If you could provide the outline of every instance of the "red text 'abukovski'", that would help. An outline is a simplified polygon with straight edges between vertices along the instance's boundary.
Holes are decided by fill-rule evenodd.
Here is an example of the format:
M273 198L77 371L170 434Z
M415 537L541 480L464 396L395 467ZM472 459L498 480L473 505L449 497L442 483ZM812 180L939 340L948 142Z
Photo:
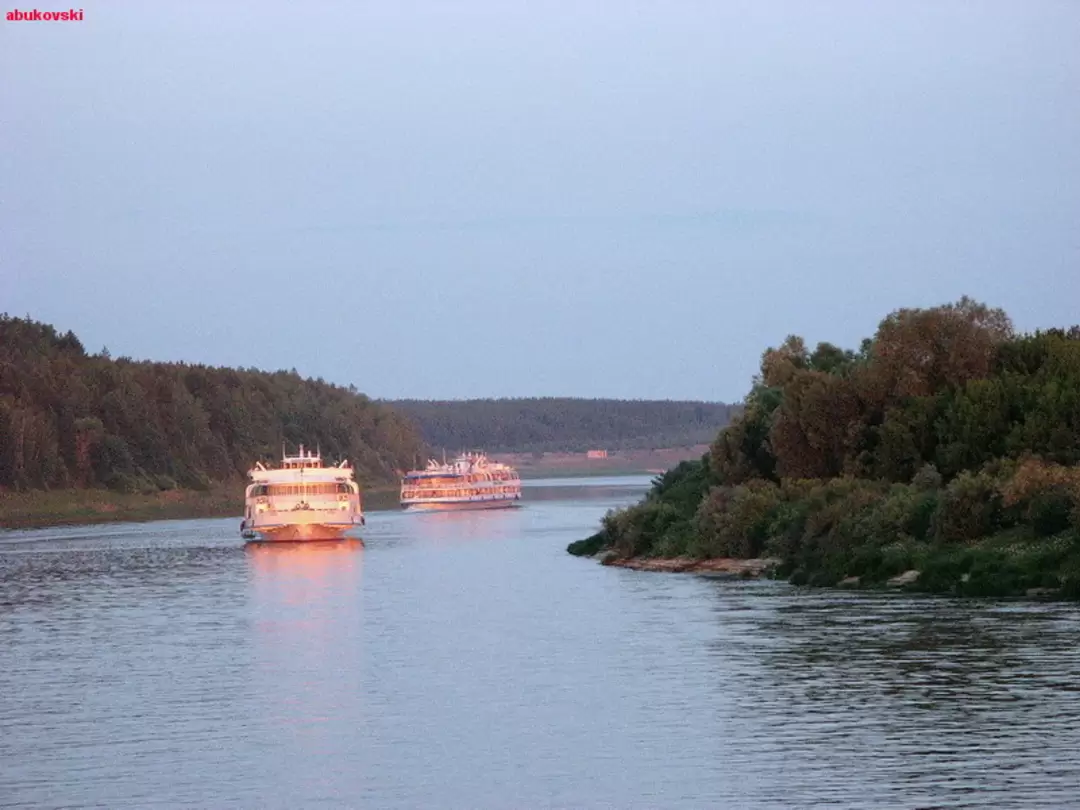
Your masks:
M12 10L8 12L6 18L9 21L81 21L85 18L83 9L76 10L72 9L65 11L40 11L35 9L31 11Z

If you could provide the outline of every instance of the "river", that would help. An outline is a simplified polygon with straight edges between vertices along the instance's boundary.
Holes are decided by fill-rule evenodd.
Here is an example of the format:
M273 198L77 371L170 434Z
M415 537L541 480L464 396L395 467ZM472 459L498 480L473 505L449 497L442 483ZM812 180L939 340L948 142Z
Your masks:
M190 520L0 532L0 803L1 807L749 808L1080 807L1080 612L1076 606L804 591L782 584L610 569L565 553L566 544L592 532L606 509L638 499L648 478L529 481L519 510L430 514L370 513L361 541L284 547L243 545L236 520Z

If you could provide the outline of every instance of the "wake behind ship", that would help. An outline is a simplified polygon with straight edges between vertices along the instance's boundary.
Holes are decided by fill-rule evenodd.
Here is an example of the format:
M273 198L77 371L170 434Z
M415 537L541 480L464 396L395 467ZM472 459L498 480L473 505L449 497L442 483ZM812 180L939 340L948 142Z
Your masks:
M241 525L241 532L244 538L288 542L329 540L340 539L347 530L364 523L359 490L352 469L345 460L335 466L324 467L320 454L306 451L301 444L298 455L290 456L284 454L280 468L272 469L258 462L248 474L252 482L246 489L245 517Z
M450 510L503 508L516 506L521 497L521 483L517 472L513 467L488 460L483 453L464 453L448 464L430 460L424 470L410 470L402 480L400 503L403 508L410 510Z

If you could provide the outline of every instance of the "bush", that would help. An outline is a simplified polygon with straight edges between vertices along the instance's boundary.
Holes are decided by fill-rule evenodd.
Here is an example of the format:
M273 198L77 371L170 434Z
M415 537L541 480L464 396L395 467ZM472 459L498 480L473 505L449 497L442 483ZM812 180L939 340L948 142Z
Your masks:
M955 478L943 491L932 522L932 536L940 542L955 543L971 541L988 536L1000 527L1001 498L995 482L984 473L975 474L965 471Z
M774 509L767 527L764 549L765 556L776 557L782 560L791 560L799 549L805 530L806 522L809 511L807 503L799 501L783 501Z
M567 551L571 554L578 556L594 556L609 546L609 539L605 531L601 531L585 539L574 542L567 547Z
M686 520L680 510L665 502L648 499L633 506L608 513L603 520L604 530L611 541L611 547L620 557L631 557L651 555L656 544L664 537L667 532Z
M921 574L914 585L917 590L933 593L955 593L972 566L972 555L969 550L953 547L944 552L924 554L916 564Z
M661 558L671 558L684 556L690 553L690 549L694 540L695 534L690 521L681 520L667 527L659 538L654 544L651 552L653 556Z
M928 463L923 466L915 475L912 480L912 485L916 490L923 491L936 491L941 488L943 481L942 477L934 464Z
M154 483L159 491L168 491L177 489L178 485L175 479L167 475L159 475L154 477Z
M143 489L145 482L136 476L120 472L114 472L105 479L105 483L108 489L112 491L124 494L134 494L139 493Z
M1000 487L1004 504L1018 513L1020 519L1031 524L1038 536L1050 536L1066 530L1072 525L1080 525L1080 468L1048 463L1036 458L1028 458L1019 464Z
M1074 506L1074 500L1070 493L1059 491L1046 491L1038 494L1031 502L1027 511L1033 528L1038 536L1045 537L1055 535L1068 529L1071 522L1071 513Z
M763 551L774 511L781 503L780 487L770 482L754 480L736 487L713 487L698 509L693 524L695 539L691 547L695 555L709 557L755 558Z
M933 525L933 519L940 503L940 492L936 491L921 492L917 497L907 527L908 533L917 540L926 540L930 538Z

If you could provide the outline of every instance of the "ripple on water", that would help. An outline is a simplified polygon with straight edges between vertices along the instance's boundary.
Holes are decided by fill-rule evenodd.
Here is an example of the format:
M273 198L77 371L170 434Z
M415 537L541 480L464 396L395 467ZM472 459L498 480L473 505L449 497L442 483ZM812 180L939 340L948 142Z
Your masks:
M565 544L592 531L603 512L639 493L606 483L581 495L579 482L555 483L524 509L462 516L372 513L361 542L294 548L245 547L237 541L235 521L186 521L0 533L0 806L255 806L741 808L1070 807L1080 780L1080 613L1071 606L807 591L772 582L734 582L606 568L565 554Z

